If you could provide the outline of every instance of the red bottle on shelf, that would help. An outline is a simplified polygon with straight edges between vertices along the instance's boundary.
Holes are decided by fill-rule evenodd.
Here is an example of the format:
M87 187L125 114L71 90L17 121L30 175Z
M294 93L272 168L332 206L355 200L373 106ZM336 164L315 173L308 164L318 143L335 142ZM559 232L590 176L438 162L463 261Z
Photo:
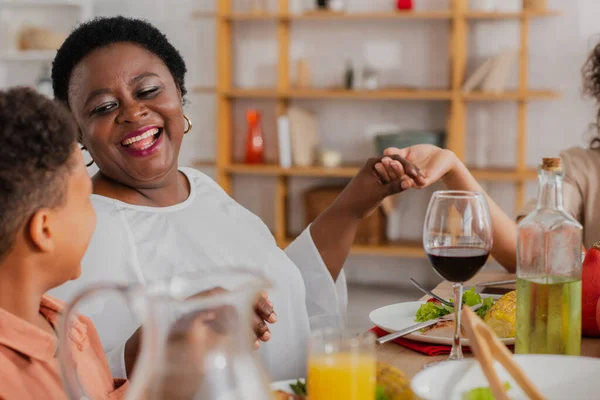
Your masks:
M247 115L248 131L247 135L245 159L245 163L250 164L257 164L264 163L264 136L260 124L261 114L256 110L248 110Z
M406 11L407 10L412 10L413 8L413 1L411 0L397 0L397 9L400 10Z

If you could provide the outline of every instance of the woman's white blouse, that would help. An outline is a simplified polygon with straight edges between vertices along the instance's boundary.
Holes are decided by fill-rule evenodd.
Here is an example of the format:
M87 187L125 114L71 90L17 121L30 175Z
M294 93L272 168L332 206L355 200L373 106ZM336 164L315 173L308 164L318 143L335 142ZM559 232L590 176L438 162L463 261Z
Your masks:
M270 341L262 345L259 352L272 379L288 379L305 376L307 343L311 327L344 324L347 301L346 281L342 271L335 284L312 240L308 227L285 251L279 249L267 226L256 216L236 202L208 176L194 169L180 168L190 181L191 191L187 200L175 206L161 208L136 206L93 194L92 201L97 214L97 227L82 263L82 276L53 290L49 293L67 301L90 284L102 282L128 283L135 282L147 282L192 270L201 271L206 268L244 266L256 268L264 273L274 283L269 295L279 320L270 327L272 333ZM90 317L98 330L114 377L125 377L124 344L140 325L115 297L101 303L93 302L80 308L80 312Z

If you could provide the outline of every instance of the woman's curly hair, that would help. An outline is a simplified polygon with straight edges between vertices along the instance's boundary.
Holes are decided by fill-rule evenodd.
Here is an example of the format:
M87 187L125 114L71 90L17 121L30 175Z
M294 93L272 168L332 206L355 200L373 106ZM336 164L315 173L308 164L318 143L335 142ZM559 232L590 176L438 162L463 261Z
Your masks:
M119 16L115 17L99 17L84 23L75 28L60 47L53 62L52 71L52 82L55 97L68 106L68 94L70 81L73 70L79 62L94 50L117 43L129 42L140 46L153 53L161 59L169 70L181 92L182 98L186 95L185 76L187 69L183 58L177 49L172 45L164 34L150 23L142 20Z
M598 43L590 54L582 69L583 85L583 94L592 98L600 105L600 43ZM590 147L594 149L600 149L600 106L597 111L596 122L592 125L597 133L590 143Z

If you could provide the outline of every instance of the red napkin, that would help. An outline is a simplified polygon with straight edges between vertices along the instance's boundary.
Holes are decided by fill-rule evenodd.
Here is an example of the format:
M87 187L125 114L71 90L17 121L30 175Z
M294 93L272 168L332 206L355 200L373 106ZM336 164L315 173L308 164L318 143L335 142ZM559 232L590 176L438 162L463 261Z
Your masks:
M415 341L404 338L399 338L392 341L404 347L429 356L449 355L451 351L451 346L445 345L432 344L428 343ZM375 333L378 338L388 334L389 333L377 327L372 327L371 332ZM463 353L469 353L471 352L470 348L466 346L462 346ZM508 345L509 350L513 351L514 347L513 345Z
M423 354L430 356L449 355L451 351L451 346L443 345L433 344L422 342L415 341L404 338L399 338L392 341L404 347ZM376 337L382 337L389 333L377 327L374 327L370 330L378 336ZM470 348L463 346L462 348L463 352L470 352Z

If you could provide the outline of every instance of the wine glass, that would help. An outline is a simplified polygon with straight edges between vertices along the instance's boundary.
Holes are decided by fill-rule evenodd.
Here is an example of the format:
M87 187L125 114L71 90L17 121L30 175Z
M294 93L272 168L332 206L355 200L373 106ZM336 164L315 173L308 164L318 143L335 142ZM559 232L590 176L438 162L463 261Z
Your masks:
M485 197L482 193L465 191L436 191L430 200L424 224L423 243L428 260L438 274L446 280L453 283L455 327L452 348L449 360L463 359L460 337L460 315L462 303L463 283L474 277L487 261L493 243L490 213Z

